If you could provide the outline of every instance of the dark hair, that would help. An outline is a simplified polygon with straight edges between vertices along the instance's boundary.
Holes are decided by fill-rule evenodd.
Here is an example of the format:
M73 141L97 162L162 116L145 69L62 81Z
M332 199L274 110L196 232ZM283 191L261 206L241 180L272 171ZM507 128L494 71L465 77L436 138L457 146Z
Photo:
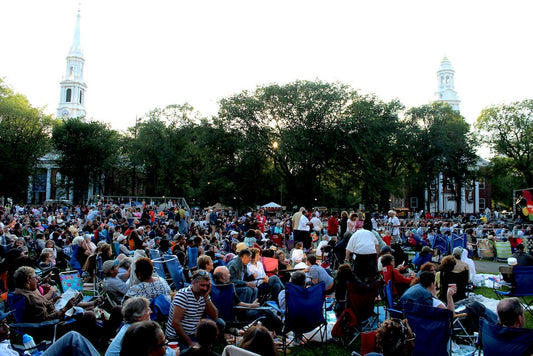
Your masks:
M152 276L154 267L152 261L148 258L144 257L140 257L135 263L135 272L138 277L140 281L144 281L148 279Z
M120 356L140 355L149 355L150 351L156 350L158 346L158 331L162 330L159 324L153 321L140 321L132 324L127 330L122 340L121 347Z
M381 262L383 267L391 265L391 264L394 259L395 258L391 255L385 255L381 257Z
M410 355L414 345L409 343L413 341L415 335L411 330L406 319L402 320L393 318L391 319L385 320L378 330L376 336L376 346L382 351L384 356L390 356L392 355L397 356Z
M259 325L255 325L251 327L244 333L243 338L240 344L240 347L246 350L260 354L262 356L277 356L278 353L271 335L269 331L263 326Z
M435 282L435 274L432 272L428 271L424 271L420 273L420 284L425 288L427 288L431 286L431 284Z
M207 319L201 319L197 326L196 338L199 345L203 348L211 349L216 341L218 334L218 329L216 324L213 320Z
M307 260L311 265L315 265L317 260L317 259L315 254L311 254L307 256Z
M250 256L250 257L252 256L252 252L248 249L243 249L239 252L238 256L241 257L246 256Z
M447 255L449 256L444 257L441 262L440 269L442 271L449 272L453 270L457 262L456 258L452 255Z

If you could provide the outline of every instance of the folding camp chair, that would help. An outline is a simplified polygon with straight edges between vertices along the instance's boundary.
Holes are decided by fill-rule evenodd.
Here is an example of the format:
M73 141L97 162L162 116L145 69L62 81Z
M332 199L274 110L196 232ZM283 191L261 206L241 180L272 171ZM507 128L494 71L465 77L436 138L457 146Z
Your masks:
M481 238L477 240L477 246L478 254L480 258L490 259L494 259L495 256L493 247L491 245L488 239L484 238L484 239Z
M160 323L167 323L170 307L170 302L165 295L158 295L157 297L153 298L150 302L151 315L150 316L151 320L156 321Z
M412 330L416 335L415 347L412 354L414 356L424 356L428 355L437 356L446 356L451 355L451 344L449 340L452 333L452 320L453 314L449 309L436 308L429 306L407 302L402 305L405 315Z
M452 233L451 238L451 250L455 249L457 247L461 247L464 249L468 248L467 247L467 235L465 234L456 234Z
M60 323L60 319L55 319L37 323L31 323L25 322L24 315L24 311L26 308L26 300L25 296L12 293L8 293L8 304L13 316L14 316L16 323L9 324L11 329L22 335L25 334L29 334L33 336L36 342L47 340L55 342L57 334L57 328Z
M510 257L512 257L512 251L511 246L509 241L495 241L496 255L497 260L500 261L505 261Z
M327 335L327 325L324 306L325 297L324 293L326 285L322 282L308 288L301 287L290 283L286 283L286 304L285 317L282 334L284 356L287 354L287 348L292 344L300 340L306 343L318 336L320 339L320 344L323 354L327 355L327 345L326 341ZM288 341L288 333L292 331L295 337ZM316 351L315 347L312 351Z
M245 310L248 308L234 306L235 288L233 283L229 283L227 284L211 285L211 296L213 303L217 309L219 318L222 318L226 323L226 331L234 336L234 340L236 341L236 337L238 333L237 329L241 329L249 325L253 325L263 318L259 318L254 320L238 321L236 312L238 309Z
M121 252L120 251L120 243L118 242L113 242L113 245L114 251L117 257Z
M174 286L174 290L178 290L186 286L186 283L183 271L183 268L178 261L177 256L165 254L163 257L165 263L168 271L172 279Z
M435 238L433 242L432 249L436 249L440 252L440 256L443 256L449 254L450 250L450 243L449 239L447 235L435 235Z
M197 267L198 249L197 247L192 247L188 246L187 249L187 255L188 259L187 266L189 270L189 271L193 271L198 268Z
M480 322L479 344L480 344L482 348L484 356L498 356L503 355L524 356L533 354L533 330L522 328L510 328L500 325L492 323L482 318L481 317Z
M447 297L446 293L448 289L449 284L456 284L457 288L457 292L453 296L454 303L460 300L466 299L467 297L466 293L471 290L468 288L469 282L469 273L468 269L458 273L441 271L440 273L441 289L440 298L446 305L447 301Z
M384 291L385 297L387 302L386 307L387 318L400 318L400 320L403 316L403 312L400 310L398 305L394 302L394 298L392 286L392 281L389 281L385 286Z
M154 267L154 269L158 275L160 277L166 280L166 276L163 265L165 261L160 256L158 251L154 249L149 249L150 257Z
M515 281L515 286L510 286L510 290L508 291L495 290L496 295L501 299L505 297L517 297L521 300L524 307L533 317L533 297L533 274L533 266L513 266L513 274Z
M59 273L59 277L61 284L62 289L65 293L68 289L72 289L81 293L87 292L89 293L94 291L94 286L90 283L84 284L80 275L76 269L71 271L67 271ZM85 295L83 299L84 302L90 301L94 296Z
M378 294L378 291L381 281L376 281L369 285L347 282L346 287L346 308L339 318L342 324L342 319L348 314L356 319L350 323L346 323L343 331L344 335L340 341L346 346L350 346L360 336L362 332L367 332L377 329L378 316L375 312L375 306Z

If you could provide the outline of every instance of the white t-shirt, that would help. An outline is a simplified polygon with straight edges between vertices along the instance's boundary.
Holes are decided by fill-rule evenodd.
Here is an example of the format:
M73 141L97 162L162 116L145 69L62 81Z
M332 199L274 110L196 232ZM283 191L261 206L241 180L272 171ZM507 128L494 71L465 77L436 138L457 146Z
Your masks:
M391 235L398 235L400 234L399 229L400 222L397 216L393 216L395 217L389 217L388 221L391 225L391 229L390 228ZM399 226L397 227L392 227L393 226Z
M347 245L346 249L352 253L364 255L369 254L373 254L377 253L375 245L378 245L378 241L375 236L372 232L364 229L358 229L351 237Z
M317 232L320 232L322 229L322 224L321 220L317 217L316 216L311 219L311 223L313 224L313 230Z
M433 297L432 296L433 303L433 307L437 308L438 307L441 305L445 307L443 308L446 308L446 306L440 299Z
M310 223L309 222L308 218L304 215L302 215L299 221L298 230L303 231L310 231L310 226L306 224Z

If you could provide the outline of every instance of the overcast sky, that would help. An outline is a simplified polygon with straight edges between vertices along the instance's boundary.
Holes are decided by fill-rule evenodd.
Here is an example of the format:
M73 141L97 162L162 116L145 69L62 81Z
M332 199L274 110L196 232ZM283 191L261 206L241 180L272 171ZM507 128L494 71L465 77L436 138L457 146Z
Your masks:
M88 86L85 103L89 117L106 122L121 130L134 125L136 118L157 107L188 102L205 116L216 114L219 99L269 83L283 84L297 80L341 81L365 94L374 93L385 102L397 97L409 108L434 101L437 87L436 73L444 54L449 58L455 70L455 83L461 102L461 113L472 124L483 108L489 106L532 97L533 65L532 27L533 1L378 1L297 1L155 0L151 1L91 0L81 2L81 43L85 60L84 78ZM44 107L47 113L55 114L59 98L59 83L64 75L67 55L72 41L79 2L71 0L6 0L0 2L0 76L15 90L27 96L34 106Z

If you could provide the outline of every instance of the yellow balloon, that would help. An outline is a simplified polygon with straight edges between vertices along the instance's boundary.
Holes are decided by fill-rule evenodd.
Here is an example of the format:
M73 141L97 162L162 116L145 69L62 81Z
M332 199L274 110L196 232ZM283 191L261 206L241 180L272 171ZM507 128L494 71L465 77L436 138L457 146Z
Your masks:
M522 210L522 212L524 216L528 216L529 215L529 211L528 211L527 207L523 207Z

